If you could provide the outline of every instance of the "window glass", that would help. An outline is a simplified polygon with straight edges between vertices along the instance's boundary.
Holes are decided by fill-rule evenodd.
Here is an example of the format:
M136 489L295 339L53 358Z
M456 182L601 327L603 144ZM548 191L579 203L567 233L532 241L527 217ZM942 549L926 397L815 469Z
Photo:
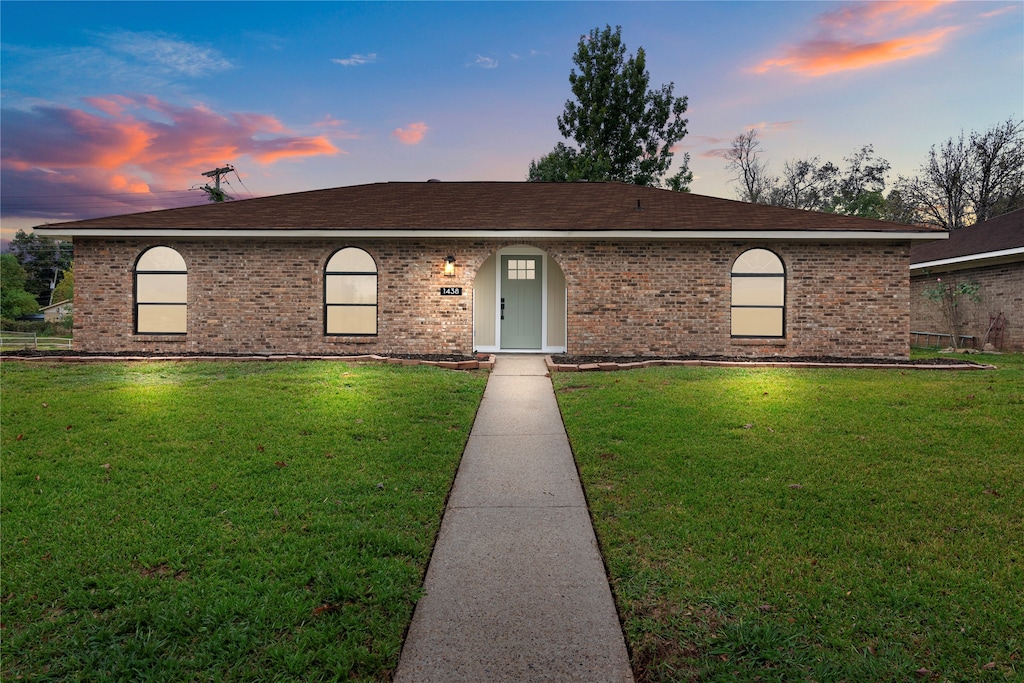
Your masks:
M785 337L785 270L781 259L770 250L757 248L746 251L737 258L732 268L731 335L737 337Z
M327 275L327 285L326 300L327 304L376 304L377 290L377 275Z
M328 262L326 270L329 272L340 273L351 273L355 272L370 273L376 273L376 265L372 257L366 252L360 249L354 248L346 248L340 250L333 255Z
M183 333L186 329L187 305L163 305L139 304L137 311L137 324L139 332L150 333Z
M325 331L327 335L377 335L377 300L378 276L375 262L370 254L361 249L349 247L340 250L331 256L327 263L324 285Z
M732 281L732 305L749 305L782 306L784 302L784 279L780 277L743 277L733 276Z
M327 307L327 334L377 335L376 319L377 315L377 306L335 306Z
M186 270L186 265L184 260L178 252L171 248L163 246L158 246L147 250L139 259L136 270L140 272L145 271L170 271L174 272Z
M187 332L187 276L185 260L177 251L169 247L159 246L148 250L140 256L135 268L135 332L143 334L183 334Z
M140 273L137 280L137 299L139 303L182 303L187 301L187 274Z

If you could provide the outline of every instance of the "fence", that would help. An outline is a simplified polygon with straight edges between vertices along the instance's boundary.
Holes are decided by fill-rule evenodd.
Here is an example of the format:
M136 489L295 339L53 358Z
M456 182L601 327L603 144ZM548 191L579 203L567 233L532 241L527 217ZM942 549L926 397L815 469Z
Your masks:
M45 350L70 350L72 346L72 339L64 337L44 337L32 332L18 332L0 331L0 350L30 349Z

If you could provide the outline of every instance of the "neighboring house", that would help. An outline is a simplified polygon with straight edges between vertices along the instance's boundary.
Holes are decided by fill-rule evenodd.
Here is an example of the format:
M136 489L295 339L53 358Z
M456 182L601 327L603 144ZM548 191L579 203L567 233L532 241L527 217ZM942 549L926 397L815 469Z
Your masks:
M913 332L928 333L948 333L940 308L925 296L925 290L935 286L939 278L946 283L966 282L979 285L980 302L965 300L960 305L963 324L962 334L973 336L975 345L980 347L989 342L1002 349L1024 351L1024 208L989 220L971 227L952 231L947 241L915 244L911 250L911 327Z
M97 352L353 354L461 354L512 351L610 356L665 355L904 357L909 354L910 298L908 267L911 241L946 238L940 230L744 203L619 183L432 182L361 185L37 227L39 235L73 239L75 255L75 345L80 351Z
M57 322L72 314L72 300L65 300L41 308L40 310L43 315L46 322Z

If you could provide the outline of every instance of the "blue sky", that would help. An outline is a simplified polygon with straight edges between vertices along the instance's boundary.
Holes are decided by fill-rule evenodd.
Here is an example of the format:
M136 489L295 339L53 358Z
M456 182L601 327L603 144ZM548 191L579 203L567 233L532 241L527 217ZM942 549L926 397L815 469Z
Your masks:
M6 0L0 5L2 56L2 187L4 236L38 223L204 202L203 194L188 189L206 181L199 173L229 162L239 170L228 192L243 197L391 180L523 180L529 163L561 141L555 121L570 93L568 79L578 39L592 28L621 25L628 51L645 48L652 85L674 82L676 94L689 96L689 131L678 152L690 152L694 193L735 197L721 152L735 135L755 126L774 169L788 159L815 155L838 162L867 143L893 164L891 179L916 172L931 146L955 135L1024 116L1024 4L1018 0L983 2L549 2L541 3L17 2Z

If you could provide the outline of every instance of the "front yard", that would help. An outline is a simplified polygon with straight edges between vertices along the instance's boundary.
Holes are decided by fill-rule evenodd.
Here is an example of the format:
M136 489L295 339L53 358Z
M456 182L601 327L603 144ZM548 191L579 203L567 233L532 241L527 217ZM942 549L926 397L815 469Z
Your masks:
M329 362L31 364L3 361L0 424L2 455L2 664L3 680L388 680L415 604L448 492L486 382L486 375L387 365L351 365Z
M581 474L639 681L908 681L1020 680L1024 670L1024 357L980 356L997 371L825 370L705 368L656 368L614 373L558 373L552 379Z

